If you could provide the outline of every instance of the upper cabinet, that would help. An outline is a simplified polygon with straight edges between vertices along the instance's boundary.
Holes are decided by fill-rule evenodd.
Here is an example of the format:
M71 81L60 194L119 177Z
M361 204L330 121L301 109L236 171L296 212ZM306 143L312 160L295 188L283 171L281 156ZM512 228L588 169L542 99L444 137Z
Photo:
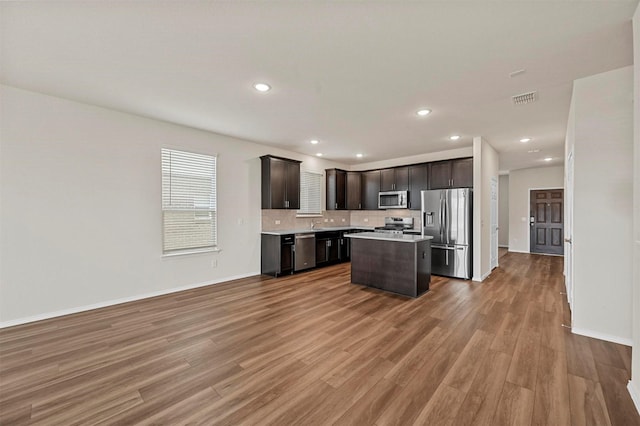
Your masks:
M390 191L408 191L408 208L412 210L421 210L420 192L429 189L439 189L469 187L473 187L473 158L467 158L457 159L377 170L363 171L348 171L337 169L326 169L326 210L378 210L378 199L379 192Z
M466 187L473 187L473 158L464 158L430 163L429 168L429 189L436 189L459 188Z
M378 210L378 195L380 191L381 178L381 174L380 170L375 170L361 173L362 179L362 208L365 210Z
M262 209L300 209L300 161L267 155L261 157L262 179Z
M420 191L429 189L428 180L428 164L426 163L414 165L408 167L409 189L409 197L408 208L412 210L421 210L421 200Z
M380 170L380 191L395 191L408 190L409 188L408 167L404 166L405 167L400 167L385 169Z
M326 210L343 210L347 208L347 172L339 169L328 169L325 171L326 175Z
M362 209L362 177L360 172L347 172L346 181L347 190L346 193L346 208L349 210L358 210Z

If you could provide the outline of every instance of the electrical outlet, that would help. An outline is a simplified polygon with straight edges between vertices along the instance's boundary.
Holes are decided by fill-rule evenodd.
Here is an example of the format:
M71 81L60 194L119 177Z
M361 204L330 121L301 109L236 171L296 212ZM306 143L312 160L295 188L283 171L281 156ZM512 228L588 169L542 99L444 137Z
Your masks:
M278 225L282 222L279 220L275 220L275 224Z
M217 259L213 258L211 262L211 266L212 268L216 268L218 264Z
M239 225L243 225L244 221L243 218L238 218L237 220L237 224Z
M324 221L326 224L328 221L328 219L325 218Z
M347 220L344 218L342 218L342 222L345 222Z
M368 218L364 218L364 222L368 222L370 220Z
M334 220L333 218L329 220L331 221L329 222L332 222L333 224Z

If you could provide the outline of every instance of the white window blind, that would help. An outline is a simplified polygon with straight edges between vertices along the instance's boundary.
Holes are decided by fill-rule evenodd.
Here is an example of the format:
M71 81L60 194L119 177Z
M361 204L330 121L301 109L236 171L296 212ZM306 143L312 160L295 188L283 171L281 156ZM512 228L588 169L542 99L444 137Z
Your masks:
M304 214L321 214L321 194L323 175L319 173L301 170L300 175L300 209L297 213Z
M204 155L167 149L162 149L162 202L163 224L163 250L165 254L188 250L213 248L217 246L216 160L216 156Z

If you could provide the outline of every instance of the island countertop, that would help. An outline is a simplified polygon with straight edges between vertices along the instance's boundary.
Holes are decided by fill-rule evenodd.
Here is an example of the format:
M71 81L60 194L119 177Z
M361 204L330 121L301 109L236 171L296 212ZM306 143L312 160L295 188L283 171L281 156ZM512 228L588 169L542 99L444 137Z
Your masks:
M410 235L406 234L396 234L376 232L360 232L362 233L345 234L344 237L354 238L361 239L380 240L393 242L397 242L416 243L433 239L433 236Z
M265 231L261 231L261 234L270 235L287 235L291 234L312 233L317 233L335 231L364 230L373 230L373 227L357 226L345 226L343 227L325 227L297 229L279 230Z

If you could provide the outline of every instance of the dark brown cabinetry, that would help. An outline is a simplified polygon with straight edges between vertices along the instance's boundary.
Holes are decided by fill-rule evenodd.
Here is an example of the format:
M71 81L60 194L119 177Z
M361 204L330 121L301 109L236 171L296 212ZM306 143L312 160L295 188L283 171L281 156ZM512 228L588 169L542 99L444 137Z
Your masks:
M321 266L327 263L337 262L340 258L340 231L332 231L328 232L316 232L316 266Z
M409 197L408 208L412 210L421 210L421 200L420 191L429 189L428 180L428 164L426 163L410 166L408 167L409 185Z
M458 159L418 164L407 166L361 172L357 171L349 172L338 169L326 169L326 210L378 210L378 193L386 191L408 191L408 208L412 210L421 210L420 191L430 189L437 189L473 187L473 158Z
M294 234L284 235L278 235L262 234L261 239L261 273L277 277L284 274L289 274L293 273L294 265Z
M394 191L409 190L408 167L397 167L395 168L384 169L380 170L380 191Z
M300 209L300 161L267 155L260 157L262 169L261 175L262 179L262 209Z
M378 210L378 195L380 191L380 170L375 170L362 173L362 208L365 210Z
M429 189L463 188L461 187L473 187L473 158L465 158L460 159L429 163Z
M346 181L347 190L346 191L346 208L349 210L357 210L362 209L362 177L360 172L347 172Z
M347 172L339 169L328 169L325 171L326 175L326 210L343 210L347 208Z

